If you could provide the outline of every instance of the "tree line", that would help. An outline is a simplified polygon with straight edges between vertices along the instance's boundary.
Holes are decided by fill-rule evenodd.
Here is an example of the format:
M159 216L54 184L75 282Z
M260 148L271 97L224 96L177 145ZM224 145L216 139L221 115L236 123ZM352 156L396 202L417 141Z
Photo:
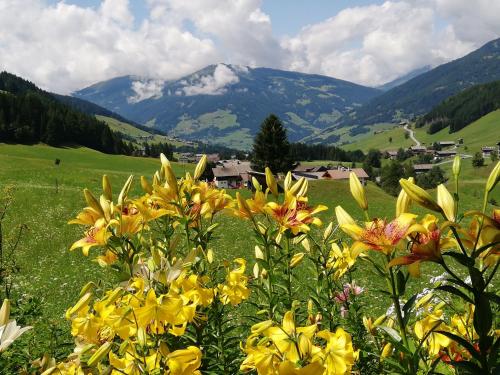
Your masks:
M500 108L500 81L493 82L474 86L445 100L417 121L416 126L419 127L429 124L428 133L433 134L449 126L449 132L452 133L461 129L485 115L495 110Z

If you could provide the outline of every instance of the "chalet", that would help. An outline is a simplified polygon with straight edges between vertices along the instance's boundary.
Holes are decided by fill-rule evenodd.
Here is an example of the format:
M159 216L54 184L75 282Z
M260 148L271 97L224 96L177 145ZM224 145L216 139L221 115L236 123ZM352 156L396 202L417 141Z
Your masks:
M414 154L421 154L426 153L427 149L425 146L419 146L413 145L415 146L412 146L408 149Z
M388 154L389 159L394 160L396 160L398 155L398 151L396 151L390 150L392 151L387 151L387 156Z
M457 151L455 150L444 150L440 151L436 151L434 154L436 158L441 159L439 158L454 157L457 153Z
M324 166L312 166L300 165L300 164L292 171L295 172L324 172L328 170L328 168Z
M413 167L416 174L420 174L423 173L428 172L435 166L432 164L414 164Z
M178 161L181 163L196 163L198 159L197 158L193 153L180 153L178 157Z
M498 147L486 146L485 146L481 148L482 154L484 158L489 157L494 153L492 152L498 151Z
M217 167L211 169L214 175L214 182L217 187L222 188L239 188L248 184L251 179L251 175L250 174L252 171L250 162L246 161L231 160L219 162Z
M449 147L454 146L456 145L454 141L440 141L438 142L439 146L444 147Z
M366 181L369 177L367 173L361 168L348 168L340 166L339 165L336 169L332 169L327 171L328 176L325 176L324 179L338 180L342 180L349 179L350 172L354 172L362 184L366 184Z

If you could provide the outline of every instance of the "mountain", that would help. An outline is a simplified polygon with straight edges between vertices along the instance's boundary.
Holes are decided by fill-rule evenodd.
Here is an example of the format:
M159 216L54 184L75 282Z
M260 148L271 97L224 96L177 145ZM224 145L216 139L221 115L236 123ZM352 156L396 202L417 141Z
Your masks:
M408 81L418 76L431 70L431 66L430 65L426 65L426 66L416 69L408 73L393 80L382 85L375 87L378 89L383 91L387 91Z
M350 118L344 118L340 123L344 125L365 125L393 121L402 118L411 118L415 116L424 114L445 99L466 89L477 84L492 82L500 79L500 38L490 42L469 54L461 58L439 66L408 81L378 96L352 114Z
M452 133L457 131L487 114L500 108L500 80L486 84L477 85L465 90L458 94L450 97L445 100L417 121L417 126L422 127L429 124L428 132L431 134L435 133L445 128L449 127L449 132Z
M53 146L70 145L81 145L108 153L129 153L133 151L129 144L125 143L120 135L112 132L105 123L97 120L93 114L88 114L76 109L72 106L59 101L54 94L42 90L30 82L7 72L0 72L0 141L7 142L27 144L43 142Z
M279 116L287 128L290 141L297 141L316 133L335 123L344 116L381 93L376 89L329 77L265 68L253 68L224 64L218 64L209 66L197 72L177 80L165 81L129 76L120 77L99 83L74 93L73 96L95 103L134 121L185 139L203 140L241 149L249 149L263 119L273 112Z

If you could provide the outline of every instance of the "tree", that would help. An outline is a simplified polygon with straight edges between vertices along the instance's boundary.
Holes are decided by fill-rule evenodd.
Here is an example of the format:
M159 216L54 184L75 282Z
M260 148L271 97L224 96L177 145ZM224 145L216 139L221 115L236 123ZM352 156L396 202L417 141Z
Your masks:
M392 137L389 137L389 143L392 143L392 139L393 141Z
M475 167L479 167L484 166L484 159L481 153L480 152L476 152L473 157L472 161L472 165Z
M491 161L493 162L497 161L499 157L498 152L499 151L492 151L490 157Z
M400 189L399 180L405 176L405 171L403 166L400 162L393 161L382 168L381 173L381 186L383 190L392 195L395 196L399 193Z
M380 150L370 149L366 157L365 162L366 165L375 168L380 168L381 166L381 154Z
M274 173L281 172L286 172L292 169L293 162L290 156L290 145L287 138L286 130L277 116L272 114L266 118L262 124L259 132L254 139L252 162L253 168L259 171L263 171L268 166Z

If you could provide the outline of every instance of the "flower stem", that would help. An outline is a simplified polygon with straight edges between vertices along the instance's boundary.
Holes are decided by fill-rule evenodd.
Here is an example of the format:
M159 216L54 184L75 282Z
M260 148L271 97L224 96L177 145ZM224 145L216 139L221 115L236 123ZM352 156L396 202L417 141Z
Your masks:
M409 349L408 340L406 335L406 331L404 322L399 301L399 295L396 288L396 284L394 274L392 268L389 268L391 287L391 291L392 299L394 304L397 317L398 324L400 329L400 331L404 346Z

